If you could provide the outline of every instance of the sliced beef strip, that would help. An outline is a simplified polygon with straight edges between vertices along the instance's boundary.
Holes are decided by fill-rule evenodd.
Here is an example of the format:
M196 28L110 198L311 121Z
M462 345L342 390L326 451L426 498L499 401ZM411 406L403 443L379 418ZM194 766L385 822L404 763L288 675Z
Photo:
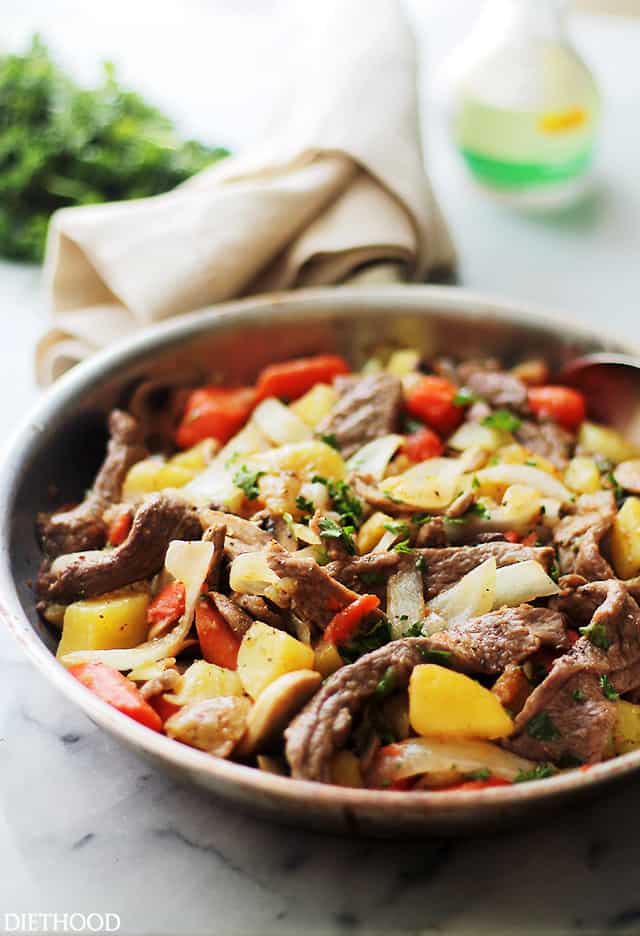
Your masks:
M565 650L569 645L563 618L559 612L524 604L516 607L505 607L459 623L452 623L447 630L432 635L430 639L432 649L445 651L451 654L448 662L453 668L466 673L499 674L509 666L523 662L544 645Z
M557 548L560 571L564 574L579 574L589 581L615 577L613 571L600 552L599 543L610 530L617 512L614 494L610 491L600 491L593 494L584 494L579 497L576 504L576 512L561 519L554 530L554 542Z
M374 694L378 683L391 667L395 676L395 685L399 690L407 687L412 670L423 661L423 654L429 647L428 638L404 638L390 643L362 657L354 663L343 667L327 679L312 699L289 725L285 732L286 756L294 778L331 783L331 763L333 755L344 746L350 733L354 717Z
M219 592L211 591L208 594L215 607L222 616L233 632L240 640L253 624L253 619L242 609L238 605L232 598Z
M474 546L447 547L442 549L417 549L414 554L422 559L423 575L425 587L425 597L429 600L456 583L466 574L488 559L495 556L498 568L526 560L536 560L548 571L555 558L554 550L549 547L529 547L504 541L484 543Z
M527 389L524 383L513 375L499 370L490 370L478 368L468 368L464 372L464 383L470 390L491 406L497 408L507 408L521 412L527 412Z
M374 552L361 556L351 557L346 560L333 562L324 567L325 571L339 582L348 587L357 590L365 589L369 591L379 584L386 588L387 581L390 575L396 571L400 560L400 555L395 552Z
M317 435L330 435L335 437L336 443L344 457L348 457L366 443L396 430L398 425L402 401L402 384L398 378L387 374L375 374L356 378L341 378L335 384L341 393L340 398L329 413L317 428Z
M178 497L165 494L156 494L148 497L138 509L127 539L119 546L111 550L82 552L58 559L58 567L47 562L41 571L38 580L38 595L49 602L71 602L78 599L94 597L155 575L163 567L166 551L170 542L175 539L192 540L201 538L201 529L196 512Z
M123 482L130 467L148 454L143 442L143 436L137 421L127 413L115 409L109 416L109 427L110 437L105 458L92 487L82 503L71 509L38 516L38 527L43 550L49 558L82 550L102 548L106 541L106 525L102 519L104 511L110 506L120 500Z
M287 630L285 612L279 609L275 609L262 596L236 593L232 593L232 598L235 603L253 619L261 621L270 625L278 629Z
M444 522L442 517L434 517L419 526L415 540L415 546L420 547L443 548L447 546L447 537Z
M336 613L357 599L358 594L340 583L313 559L296 557L276 546L271 547L267 554L269 566L281 579L286 579L290 584L289 592L293 609L304 622L321 630L325 629Z
M273 537L253 522L225 512L211 509L203 509L199 514L202 527L207 532L210 528L225 527L226 531L224 551L226 556L232 560L242 553L258 551L273 542Z
M574 598L574 610L589 620L591 635L582 636L567 653L555 661L548 675L532 693L516 720L514 733L506 743L509 748L524 756L536 759L548 759L561 764L569 758L589 763L603 759L615 719L615 705L604 696L601 679L605 674L616 691L621 693L631 691L640 686L640 609L621 582L613 581L588 583L579 587Z
M206 529L202 537L203 541L207 541L212 542L214 549L207 576L207 583L211 589L217 589L220 579L221 565L223 560L226 534L226 525L220 526L212 526Z
M532 452L546 458L557 467L561 469L565 468L569 460L574 442L574 437L566 430L552 422L538 422L531 420L523 420L520 426L515 432L516 439Z

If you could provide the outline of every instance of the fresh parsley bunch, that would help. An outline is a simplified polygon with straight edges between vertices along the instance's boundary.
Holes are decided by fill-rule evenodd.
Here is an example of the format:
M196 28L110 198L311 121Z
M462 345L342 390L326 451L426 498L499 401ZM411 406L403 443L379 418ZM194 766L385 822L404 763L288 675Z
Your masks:
M225 149L179 139L171 121L159 110L145 102L137 93L125 89L116 81L113 66L105 63L103 84L94 89L81 89L52 61L45 45L36 35L25 55L11 54L0 56L0 253L10 258L37 261L42 259L49 217L58 207L150 196L169 190L209 164L228 154Z

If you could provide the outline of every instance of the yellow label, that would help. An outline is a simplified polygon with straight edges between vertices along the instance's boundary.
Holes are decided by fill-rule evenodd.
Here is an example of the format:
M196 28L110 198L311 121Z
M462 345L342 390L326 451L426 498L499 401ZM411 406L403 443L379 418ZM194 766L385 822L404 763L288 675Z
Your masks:
M585 124L587 119L587 113L581 106L576 108L568 109L562 111L548 112L540 116L538 122L539 129L545 133L560 133L575 129Z

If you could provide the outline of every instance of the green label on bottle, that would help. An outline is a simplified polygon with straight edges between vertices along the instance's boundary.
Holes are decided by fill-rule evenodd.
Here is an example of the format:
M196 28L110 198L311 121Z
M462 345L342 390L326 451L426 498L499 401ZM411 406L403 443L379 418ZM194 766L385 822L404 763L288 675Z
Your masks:
M592 148L590 144L576 156L566 161L553 163L508 161L500 160L485 156L466 147L461 147L461 152L471 172L482 182L495 188L520 189L565 182L581 174L588 166L592 157Z

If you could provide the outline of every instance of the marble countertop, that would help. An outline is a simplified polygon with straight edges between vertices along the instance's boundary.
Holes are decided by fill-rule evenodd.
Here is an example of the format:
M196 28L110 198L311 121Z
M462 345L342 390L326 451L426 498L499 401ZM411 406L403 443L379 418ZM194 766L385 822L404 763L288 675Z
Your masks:
M108 912L120 914L122 934L215 934L219 936L364 933L640 933L640 780L606 791L600 799L521 830L492 837L393 842L342 839L278 827L239 814L155 771L94 727L40 677L5 633L0 634L0 932L6 912ZM460 250L462 281L472 287L542 303L623 334L637 330L637 297L640 290L640 142L637 129L639 23L582 17L573 24L580 47L598 74L605 97L605 115L594 196L581 207L553 220L518 217L486 201L469 187L449 151L429 85L426 89L427 142L433 177ZM261 110L253 75L264 72L261 95L274 85L267 63L287 11L285 0L217 0L208 5L192 0L179 6L193 15L181 24L183 49L207 36L213 81L191 93L195 75L191 55L163 68L179 14L171 3L91 5L91 25L79 2L4 0L3 31L13 40L38 24L79 72L89 70L96 55L118 50L128 80L159 90L195 133L221 127L233 145L257 135ZM0 349L0 427L3 439L37 393L31 375L30 347L43 325L39 270L1 263L0 282L5 338ZM469 20L469 3L453 0L426 7L416 0L410 4L433 76L443 52Z

